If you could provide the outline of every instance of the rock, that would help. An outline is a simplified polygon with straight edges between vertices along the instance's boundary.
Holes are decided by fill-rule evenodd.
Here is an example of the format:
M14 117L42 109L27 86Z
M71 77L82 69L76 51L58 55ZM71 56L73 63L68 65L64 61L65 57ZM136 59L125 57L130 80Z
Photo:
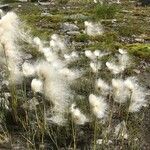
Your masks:
M28 2L28 0L17 0L20 2Z
M140 74L140 70L134 69L133 70L136 74Z
M40 5L47 6L51 4L51 2L43 2L38 0L38 2Z
M61 26L61 28L64 32L69 31L78 31L80 29L74 24L73 24L66 22L67 23L63 23Z
M22 6L23 5L18 5L18 8L21 8Z
M135 38L135 42L143 43L144 41L144 39L142 38Z
M65 15L65 19L69 19L78 20L86 20L90 17L88 16L86 16L82 14L72 14L74 15L66 16Z
M139 3L140 1L142 6L150 5L150 0L139 0Z
M5 5L0 5L0 9L4 10L2 11L7 11L11 10L11 6L8 4L3 4Z
M77 35L81 33L78 31L68 31L67 34L70 35Z
M41 13L41 16L54 16L52 14L48 13L44 12L46 13Z

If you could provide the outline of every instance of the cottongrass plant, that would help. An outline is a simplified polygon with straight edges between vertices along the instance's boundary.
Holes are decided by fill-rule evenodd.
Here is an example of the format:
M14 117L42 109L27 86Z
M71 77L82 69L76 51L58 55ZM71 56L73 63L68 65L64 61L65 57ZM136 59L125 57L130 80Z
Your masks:
M9 73L9 78L11 82L11 83L20 82L22 79L22 74L19 68L19 65L21 62L22 61L21 54L19 51L19 46L18 48L17 41L20 40L18 39L23 37L23 35L20 28L20 23L19 19L16 14L12 12L8 12L6 15L2 16L1 20L0 21L0 44L2 45L4 53L5 56L1 56L6 58L6 61Z
M86 21L84 22L85 28L85 33L90 36L102 35L104 32L104 30L101 24L99 23L95 23Z
M105 117L107 113L106 114L108 107L108 106L104 99L104 98L99 96L99 97L92 94L90 94L89 97L89 102L91 106L93 114L98 118L100 119Z
M18 87L11 96L15 100L12 106L8 106L7 112L9 108L10 108L21 123L27 133L24 137L31 146L28 149L35 147L35 137L40 139L43 145L45 136L47 135L58 150L60 147L56 140L61 141L67 134L67 137L71 128L73 132L73 138L69 137L70 143L65 147L74 147L74 149L78 148L78 138L80 134L77 132L81 129L88 126L91 127L93 141L90 138L91 143L89 143L90 147L93 143L93 149L97 149L98 138L103 148L105 148L116 140L120 140L120 136L127 141L130 136L128 121L131 119L130 114L134 115L135 113L140 111L141 108L147 106L146 91L138 82L137 77L127 77L124 73L131 63L127 51L119 48L116 60L102 60L103 57L111 55L111 53L98 50L92 51L86 49L83 56L89 60L89 68L75 69L70 67L69 65L77 60L80 61L80 52L70 51L65 42L65 39L57 34L53 34L48 46L38 36L32 39L29 44L35 48L44 56L37 60L23 60L24 53L18 45L20 38L23 42L26 38L26 34L19 28L21 24L16 14L12 12L10 12L0 18L0 50L1 58L5 55L6 60L1 59L1 62L7 67L9 82L11 84L18 84L22 89L22 96L19 100L16 90L21 91ZM100 24L95 24L91 22L85 22L86 32L89 36L94 36L98 34L103 34L103 29ZM121 119L119 119L120 123L116 126L114 119L114 115L119 111L125 112L122 116L119 114ZM107 76L113 77L112 79L106 80L105 76L101 76L102 71L107 72ZM18 108L20 108L24 113L25 118L19 117ZM89 69L93 69L90 77L86 74ZM94 88L89 90L85 88ZM64 131L59 133L60 129ZM86 137L84 132L83 134L84 138ZM89 82L93 86L89 86ZM77 86L74 86L77 82ZM80 88L83 91L79 91ZM83 88L83 83L85 84Z

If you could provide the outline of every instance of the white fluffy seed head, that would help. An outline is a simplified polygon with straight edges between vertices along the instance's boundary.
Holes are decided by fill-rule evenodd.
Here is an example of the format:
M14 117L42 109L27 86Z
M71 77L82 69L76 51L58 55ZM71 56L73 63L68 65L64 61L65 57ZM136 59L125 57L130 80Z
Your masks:
M47 121L51 123L51 122L58 125L63 126L64 126L67 120L64 118L64 115L59 113L60 114L55 114L51 117L49 118L48 116L46 119Z
M128 77L125 81L125 85L128 90L130 91L130 101L129 112L136 112L140 110L143 105L143 107L147 106L147 101L145 97L146 95L146 90L142 87L139 86L137 82L137 79L134 77Z
M58 70L55 69L52 65L47 62L40 62L37 66L36 72L39 77L39 78L43 79L44 83L43 81L44 87L43 92L48 100L50 100L54 105L54 107L52 109L54 113L54 117L56 115L60 116L60 114L63 115L67 111L69 106L69 102L71 101L72 97L71 91L70 91L67 80L61 75L59 74Z
M110 87L106 82L99 78L96 82L96 87L100 89L103 95L105 95L109 93L110 89Z
M0 9L0 17L3 17L4 16L4 12Z
M100 119L105 117L107 112L106 111L108 107L106 101L105 103L104 98L95 96L96 95L90 94L89 98L89 102L92 108L92 110L95 116Z
M124 83L125 83L125 85L128 89L133 91L136 87L137 86L137 82L135 78L134 77L130 77L126 79Z
M33 43L37 46L38 50L38 51L42 52L43 44L39 37L35 37L33 40Z
M94 63L96 62L90 62L90 67L91 67L93 72L96 73L101 69L101 63L100 62Z
M22 67L22 71L24 76L34 76L35 74L35 67L29 63L25 62L26 63L23 63Z
M79 56L77 52L74 51L70 54L64 54L64 57L67 62L68 63L69 63L76 60Z
M123 54L118 56L119 62L120 67L124 69L128 67L129 65L130 67L130 63L131 63L128 55L127 54Z
M20 70L19 66L20 66L22 62L22 57L21 59L22 54L19 51L18 40L23 40L23 37L24 33L23 33L21 28L20 27L20 22L16 14L12 12L8 12L6 15L2 16L2 17L0 20L0 44L3 45L3 48L5 52L7 59L7 63L9 71L9 79L10 83L15 84L20 84L22 80L22 73Z
M57 60L58 59L58 55L57 57L56 53L52 52L51 48L47 47L46 48L42 48L42 52L44 55L47 61L52 63L53 62Z
M113 63L109 62L106 62L106 65L109 70L114 74L116 74L120 73L124 71L124 67L122 67Z
M119 51L118 49L119 53L123 55L123 54L127 54L127 52L123 49L119 49Z
M94 53L89 50L86 50L85 52L85 56L92 60L95 60L96 58L97 57L93 54Z
M124 139L128 139L128 137L126 125L125 121L122 121L122 122L118 124L115 128L115 133L114 131L115 137L117 137L118 139L122 139L123 136Z
M73 51L71 54L71 57L74 58L78 58L79 56L77 52Z
M89 35L90 36L102 35L104 31L103 32L103 28L101 24L99 23L94 23L86 21L84 22L85 26L85 33Z
M59 69L59 73L65 77L70 81L72 81L78 78L82 75L82 72L81 72L77 70L73 70L73 71L67 68L62 68L60 71Z
M64 57L66 61L71 61L72 57L68 54L64 54Z
M95 50L94 53L94 55L98 57L99 55L100 57L100 52L101 54L100 50Z
M77 106L74 104L72 104L70 110L71 113L73 118L74 122L79 125L84 125L87 121L88 123L88 120L85 115L84 116L78 108L74 108Z
M31 83L31 87L33 91L34 92L38 92L42 93L43 91L43 84L42 80L37 79L33 79Z
M112 79L112 83L113 91L114 99L116 102L123 103L127 101L130 95L129 91L125 86L124 81L121 79Z
M42 44L40 38L39 37L35 37L33 40L33 42L37 45L41 45Z
M64 39L63 39L60 37L58 36L60 35L54 34L51 36L50 47L56 52L62 52L60 53L64 54L67 48L66 43L65 45Z
M57 41L59 38L60 37L56 34L53 34L51 37L51 39Z

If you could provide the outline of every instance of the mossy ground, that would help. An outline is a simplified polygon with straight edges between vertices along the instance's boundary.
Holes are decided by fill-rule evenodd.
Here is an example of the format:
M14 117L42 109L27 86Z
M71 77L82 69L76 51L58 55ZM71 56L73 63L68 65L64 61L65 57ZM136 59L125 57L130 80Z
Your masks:
M106 5L104 6L98 5L91 3L87 3L86 1L78 2L75 1L66 3L62 1L63 2L47 6L42 6L35 3L21 3L21 7L17 8L20 3L13 3L12 5L16 10L16 11L24 22L28 25L29 29L31 29L31 34L34 36L38 36L47 41L53 33L61 33L60 28L61 23L65 22L69 22L73 23L76 22L82 33L71 38L77 42L83 42L92 41L92 45L86 46L84 47L87 48L100 48L113 50L119 47L123 47L128 49L131 54L141 57L148 60L150 56L149 44L135 42L132 37L142 37L146 42L150 41L149 37L150 35L150 22L149 24L150 11L149 7L142 7L138 6L134 3L129 2L125 1L120 5L114 4L110 6ZM105 33L101 36L91 37L84 34L82 30L84 29L84 21L86 20L100 21L104 27ZM69 16L76 14L81 14L86 16L86 19L82 18L73 18ZM44 12L49 13L49 16L40 16ZM116 19L115 23L112 22L111 19ZM121 40L123 38L126 40Z

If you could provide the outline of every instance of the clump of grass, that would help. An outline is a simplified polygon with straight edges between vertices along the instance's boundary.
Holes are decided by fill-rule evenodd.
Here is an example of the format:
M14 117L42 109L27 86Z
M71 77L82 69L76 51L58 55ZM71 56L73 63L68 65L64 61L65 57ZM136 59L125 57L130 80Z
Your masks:
M111 19L115 18L116 13L118 12L118 7L115 5L110 5L106 4L102 5L98 4L99 5L96 5L93 11L93 18L97 20L104 19Z
M2 0L3 3L12 3L16 2L16 0Z
M63 4L61 5L65 4L69 2L69 0L58 0L58 2L57 0L58 4Z
M74 38L73 39L77 42L87 42L89 40L89 36L86 34L81 34L74 36Z

